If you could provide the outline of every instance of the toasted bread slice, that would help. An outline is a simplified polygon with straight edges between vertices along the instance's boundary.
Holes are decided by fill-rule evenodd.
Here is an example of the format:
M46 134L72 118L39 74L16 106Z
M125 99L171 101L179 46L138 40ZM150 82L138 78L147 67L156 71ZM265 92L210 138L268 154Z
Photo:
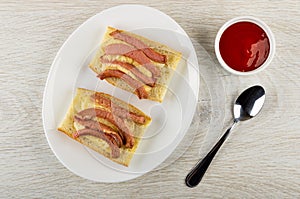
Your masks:
M75 96L62 122L58 128L58 130L64 133L70 137L94 150L115 162L123 165L128 166L131 160L147 127L151 123L151 118L143 113L142 111L131 105L110 95L81 88L78 88ZM133 141L131 146L126 146L127 144L124 135L122 135L125 131L131 133ZM94 113L96 112L92 112L85 114L86 110L97 110L101 112L100 116ZM117 150L118 154L113 155L113 148ZM97 133L97 137L91 133L87 133L89 131ZM122 143L118 142L117 138L122 139ZM92 126L91 123L100 125ZM127 127L127 131L123 129ZM123 126L119 124L121 122Z
M115 86L133 93L137 95L141 99L147 99L155 101L162 102L166 93L169 82L172 77L175 70L181 59L181 53L174 50L164 45L135 34L126 31L120 30L110 27L108 27L100 46L94 57L88 66L97 74L100 79L104 79L111 84ZM121 62L126 63L128 67L124 67L124 64L117 64ZM124 79L119 77L123 75ZM149 83L152 79L154 82Z

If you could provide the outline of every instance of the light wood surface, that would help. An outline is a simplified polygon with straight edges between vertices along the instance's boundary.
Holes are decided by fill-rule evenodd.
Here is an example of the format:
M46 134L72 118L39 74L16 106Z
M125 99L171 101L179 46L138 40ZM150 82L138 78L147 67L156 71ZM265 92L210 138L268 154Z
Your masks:
M0 3L0 48L1 52L0 63L0 113L1 125L0 150L1 154L0 167L0 198L204 198L300 198L300 192L300 61L300 11L299 1L209 1L176 1L172 0L138 1L52 1L2 1ZM200 125L193 125L188 133L196 133L192 145L175 162L161 169L153 171L139 178L126 182L114 184L107 184L92 182L77 176L64 167L55 156L49 147L43 131L41 112L43 92L50 66L59 48L71 33L88 18L105 9L123 3L139 3L159 9L174 18L188 33L196 47L199 58L201 58L199 44L203 46L216 64L206 68L202 68L200 96L198 110L193 123L200 121ZM221 25L231 18L242 15L250 15L260 18L269 25L275 35L277 44L276 55L269 68L256 75L248 77L233 76L220 68L214 54L214 38ZM267 98L264 108L260 115L251 121L239 124L211 165L199 186L193 189L187 188L184 183L185 176L198 159L204 154L231 122L232 103L237 95L248 86L256 83L261 84L266 88Z

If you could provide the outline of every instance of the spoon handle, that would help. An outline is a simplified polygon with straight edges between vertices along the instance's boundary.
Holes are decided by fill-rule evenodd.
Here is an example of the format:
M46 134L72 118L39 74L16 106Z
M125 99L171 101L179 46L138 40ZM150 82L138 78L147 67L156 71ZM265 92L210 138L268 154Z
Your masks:
M187 176L185 180L186 185L191 188L197 186L200 182L210 164L216 154L228 136L230 132L237 122L238 121L234 121L233 125L229 128L227 130L217 143L214 146L210 151L202 160L198 162L194 168L193 168Z

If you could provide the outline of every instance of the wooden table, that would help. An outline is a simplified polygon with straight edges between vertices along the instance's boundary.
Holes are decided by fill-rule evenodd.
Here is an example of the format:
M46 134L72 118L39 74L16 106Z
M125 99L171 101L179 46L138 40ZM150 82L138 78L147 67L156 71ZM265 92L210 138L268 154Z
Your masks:
M138 3L156 8L171 16L183 27L192 39L195 46L200 43L204 47L215 63L201 74L201 86L198 110L193 123L200 121L200 126L194 126L187 132L196 134L192 144L184 154L170 165L159 170L153 171L131 181L113 184L108 184L92 182L77 176L64 167L57 159L49 147L43 131L41 112L43 92L50 66L59 48L70 34L82 23L90 17L107 8L123 3L125 1L50 1L31 0L27 1L0 1L1 28L0 33L0 47L1 51L0 66L0 111L1 125L0 198L170 198L300 198L300 192L300 69L300 11L299 1L199 1L186 0L181 2L172 0L142 1ZM214 38L221 25L229 19L242 15L250 15L260 18L269 25L275 35L277 43L276 55L269 68L256 75L246 77L234 76L221 69L214 54ZM185 176L198 159L204 154L231 122L232 103L240 92L247 87L256 83L261 84L266 88L267 100L262 112L257 118L239 125L212 163L200 185L192 189L186 187L184 183ZM220 121L218 130L214 125L216 120ZM126 3L137 3L129 0Z

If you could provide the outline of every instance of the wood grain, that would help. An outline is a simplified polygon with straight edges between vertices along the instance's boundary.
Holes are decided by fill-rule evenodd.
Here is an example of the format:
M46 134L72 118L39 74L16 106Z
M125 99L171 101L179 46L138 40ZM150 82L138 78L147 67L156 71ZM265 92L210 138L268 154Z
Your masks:
M174 0L158 1L79 1L53 1L30 0L26 1L0 1L0 48L1 52L0 63L0 113L1 125L0 150L1 154L0 169L0 198L204 198L300 198L300 95L300 69L300 12L299 1L219 1L195 1L189 0L180 2ZM65 168L55 157L48 145L43 131L41 113L43 91L49 69L57 51L68 36L82 23L90 17L107 8L124 3L139 3L157 8L174 18L188 33L196 47L201 67L201 45L216 64L206 68L201 77L201 95L197 114L189 133L196 134L193 143L183 155L170 165L128 182L113 184L96 183L80 178ZM234 76L219 68L214 53L214 38L220 26L229 19L241 15L250 15L260 18L270 26L275 35L277 44L276 55L268 69L254 76L246 77ZM211 131L215 116L218 116L220 131L225 130L231 121L231 105L237 94L250 85L259 83L265 86L267 93L267 101L262 113L251 122L240 123L213 162L202 182L197 188L191 189L184 186L184 178L190 169L222 132ZM215 96L222 96L217 102ZM195 125L200 119L200 125ZM217 80L210 75L217 76ZM217 83L219 87L213 87Z

